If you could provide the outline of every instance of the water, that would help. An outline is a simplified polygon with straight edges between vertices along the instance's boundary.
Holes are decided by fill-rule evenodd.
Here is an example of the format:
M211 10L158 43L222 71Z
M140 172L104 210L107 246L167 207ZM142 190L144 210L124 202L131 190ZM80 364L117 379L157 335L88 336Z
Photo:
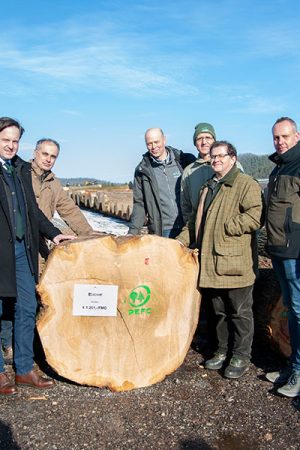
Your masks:
M125 222L117 218L105 216L100 213L94 212L87 210L82 210L82 211L92 228L97 231L104 232L116 235L126 235L129 228Z
M95 231L103 232L115 235L117 236L126 235L128 231L128 226L126 222L114 217L105 216L100 213L95 212L88 210L81 210L84 215L91 226ZM59 227L62 225L62 221L56 212L53 219L54 225Z

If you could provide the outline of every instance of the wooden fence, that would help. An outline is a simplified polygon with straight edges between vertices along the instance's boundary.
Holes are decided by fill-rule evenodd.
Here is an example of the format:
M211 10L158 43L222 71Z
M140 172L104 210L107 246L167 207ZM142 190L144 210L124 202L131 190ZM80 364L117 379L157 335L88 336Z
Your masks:
M108 190L72 189L68 189L70 196L78 206L82 207L111 216L117 217L129 221L132 211L133 198L132 197L132 190Z

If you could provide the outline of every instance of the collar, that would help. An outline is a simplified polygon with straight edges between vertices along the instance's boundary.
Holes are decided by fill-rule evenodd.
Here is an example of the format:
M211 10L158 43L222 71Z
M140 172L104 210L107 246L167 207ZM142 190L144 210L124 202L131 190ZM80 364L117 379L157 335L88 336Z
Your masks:
M239 169L236 166L236 164L234 164L230 171L220 179L218 179L215 175L211 178L216 182L221 184L225 184L229 186L232 186L238 174L241 173Z
M50 170L51 171L45 171L39 168L34 159L29 161L31 163L32 169L35 174L36 175L41 178L42 182L43 181L49 177L51 173L52 177L54 177L54 173Z
M269 156L269 159L273 162L278 165L286 164L293 161L298 160L300 157L300 140L295 146L291 148L286 152L280 155L276 152Z
M165 160L160 160L154 157L149 153L149 158L150 156L151 161L158 165L166 165L170 163L172 161L173 157L172 152L167 149L166 148L167 154L167 156Z
M3 167L4 163L5 165L7 161L3 160L0 156L0 162Z

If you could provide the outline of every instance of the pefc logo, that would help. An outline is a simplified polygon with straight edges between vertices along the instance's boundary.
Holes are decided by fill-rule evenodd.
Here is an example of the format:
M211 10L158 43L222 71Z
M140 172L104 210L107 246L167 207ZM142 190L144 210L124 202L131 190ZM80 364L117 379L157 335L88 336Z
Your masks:
M148 314L148 316L151 312L151 308L145 306L148 302L149 301L151 296L151 292L150 288L146 285L139 285L130 292L129 297L129 303L132 309L129 309L129 315L136 314Z
M141 285L139 286L138 286L132 290L129 296L129 302L132 307L140 307L144 305L150 300L150 296L151 292L149 287L145 285Z

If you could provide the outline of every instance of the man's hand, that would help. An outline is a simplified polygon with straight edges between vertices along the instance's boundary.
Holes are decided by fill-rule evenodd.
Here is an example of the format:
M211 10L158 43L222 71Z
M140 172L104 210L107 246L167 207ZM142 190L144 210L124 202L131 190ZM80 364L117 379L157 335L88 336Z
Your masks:
M53 238L53 243L57 245L61 242L67 240L71 240L76 239L76 236L72 235L68 235L60 234L54 237L56 238Z

